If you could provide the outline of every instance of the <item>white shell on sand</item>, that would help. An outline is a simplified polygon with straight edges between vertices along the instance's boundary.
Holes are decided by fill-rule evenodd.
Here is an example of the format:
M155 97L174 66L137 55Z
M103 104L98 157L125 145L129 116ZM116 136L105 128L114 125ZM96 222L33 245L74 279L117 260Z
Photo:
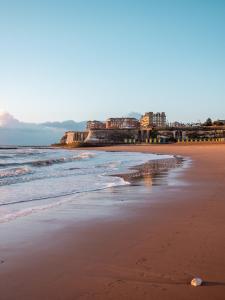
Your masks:
M197 277L193 278L191 281L191 285L196 287L202 285L203 281L201 278Z

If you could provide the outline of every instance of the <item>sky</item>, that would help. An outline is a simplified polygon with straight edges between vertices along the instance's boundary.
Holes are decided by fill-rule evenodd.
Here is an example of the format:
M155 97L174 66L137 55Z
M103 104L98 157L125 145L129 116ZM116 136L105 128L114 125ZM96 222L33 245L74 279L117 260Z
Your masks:
M225 119L225 0L48 0L0 0L0 110L7 111L21 121L28 122L61 121L71 119L77 121L92 119L103 120L111 116L124 116L132 111L143 113L147 111L165 111L169 121L193 121L204 120L208 117L215 119Z

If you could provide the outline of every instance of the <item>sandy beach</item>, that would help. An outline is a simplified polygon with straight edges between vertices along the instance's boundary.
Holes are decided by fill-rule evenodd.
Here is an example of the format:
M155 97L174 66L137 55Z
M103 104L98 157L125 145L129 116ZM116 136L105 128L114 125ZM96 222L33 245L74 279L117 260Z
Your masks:
M124 197L124 202L118 217L97 219L78 225L71 222L53 233L45 234L36 242L20 245L16 252L4 250L10 252L9 259L2 259L0 266L0 300L20 300L66 300L85 299L114 300L124 299L131 300L180 299L198 299L211 300L225 299L225 157L225 144L214 144L200 145L139 145L106 147L101 150L120 151L133 151L179 155L192 160L192 165L178 175L183 184L166 187L156 192L141 194L141 187L137 186L131 197L141 201L125 202L129 195L123 194L122 188L115 190ZM190 281L195 276L200 276L205 282L203 286L196 288L190 286ZM148 202L148 196L153 200Z

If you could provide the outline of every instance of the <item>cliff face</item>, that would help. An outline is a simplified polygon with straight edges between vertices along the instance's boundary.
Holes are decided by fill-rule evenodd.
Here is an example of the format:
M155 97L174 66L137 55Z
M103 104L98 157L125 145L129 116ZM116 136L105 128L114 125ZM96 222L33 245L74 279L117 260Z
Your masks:
M86 139L85 138L85 143L90 144L118 144L123 143L127 140L129 139L136 140L138 139L138 129L118 129L120 130L112 129L107 129L103 130L90 130Z
M62 144L66 144L67 142L67 134L66 132L60 140L59 143Z
M114 144L118 144L128 142L131 140L133 142L138 140L138 136L139 130L137 129L118 129L120 130L112 129L104 129L100 130L98 129L96 130L91 130L84 132L70 131L65 133L63 137L61 138L60 143L63 144L71 144L75 142L80 142L84 143L88 145L93 145Z
M68 131L61 139L60 143L69 145L75 143L79 143L96 146L100 145L104 145L130 143L140 142L149 143L158 141L165 142L178 140L184 139L217 138L225 138L225 130L201 130L197 129L193 130L175 129L161 130L131 129L94 129L96 130L82 131Z

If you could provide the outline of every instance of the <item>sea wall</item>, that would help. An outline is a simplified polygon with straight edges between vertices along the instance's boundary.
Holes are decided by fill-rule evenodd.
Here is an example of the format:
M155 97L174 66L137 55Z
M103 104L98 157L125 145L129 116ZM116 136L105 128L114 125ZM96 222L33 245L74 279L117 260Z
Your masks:
M126 140L138 141L139 134L139 130L137 129L105 129L103 130L90 130L86 139L85 138L85 143L90 144L116 144L125 143Z
M87 131L67 131L61 139L60 142L60 144L72 144L76 142L85 142L86 137L87 139L88 133Z

